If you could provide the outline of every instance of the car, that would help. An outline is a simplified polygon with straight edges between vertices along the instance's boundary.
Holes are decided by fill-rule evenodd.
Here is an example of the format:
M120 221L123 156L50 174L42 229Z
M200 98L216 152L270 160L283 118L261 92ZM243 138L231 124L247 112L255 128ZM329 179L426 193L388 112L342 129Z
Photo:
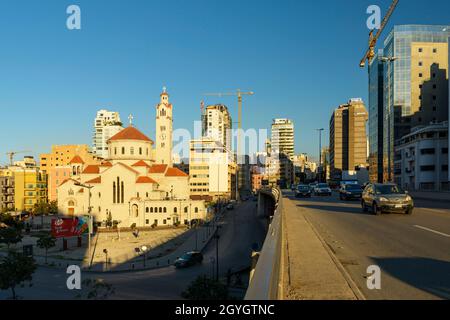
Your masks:
M342 185L339 191L339 194L340 200L361 199L362 194L363 190L360 185L356 184L345 184L343 185Z
M234 205L231 203L227 205L226 208L228 210L233 210L234 209Z
M332 194L331 188L330 188L328 184L324 183L318 183L314 190L314 194L318 196L325 195L331 196Z
M413 213L414 207L414 201L410 195L395 184L390 183L386 184L375 183L373 184L369 184L364 190L362 195L361 204L362 209L364 212L368 212L370 207L373 214L379 215L384 212L403 213L410 215Z
M310 182L309 187L312 193L313 191L314 193L315 188L317 185L317 183L311 183Z
M200 252L196 251L192 251L186 253L182 256L176 259L175 263L174 261L174 266L177 268L186 268L192 266L196 264L201 264L203 261L203 254Z
M297 185L293 184L291 186L291 191L294 191L294 193L297 189Z
M304 197L311 197L311 190L309 186L307 185L299 185L295 191L295 195L297 198Z

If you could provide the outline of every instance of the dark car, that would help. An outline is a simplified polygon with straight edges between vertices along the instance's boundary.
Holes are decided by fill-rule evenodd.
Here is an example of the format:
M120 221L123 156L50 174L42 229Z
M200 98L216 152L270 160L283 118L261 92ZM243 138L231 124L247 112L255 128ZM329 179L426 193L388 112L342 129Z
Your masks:
M363 211L366 212L371 208L372 213L377 215L386 212L395 212L409 214L409 215L413 213L414 205L413 199L410 195L395 184L369 184L364 190L362 195L361 204Z
M304 197L311 197L311 190L309 186L307 185L299 185L295 191L295 195L297 198Z
M340 196L340 200L360 199L362 195L363 190L360 185L356 184L346 184L342 185L339 191Z
M196 264L201 264L203 260L203 255L201 252L193 251L192 252L188 252L176 260L174 264L176 268L186 268L190 266L192 266Z

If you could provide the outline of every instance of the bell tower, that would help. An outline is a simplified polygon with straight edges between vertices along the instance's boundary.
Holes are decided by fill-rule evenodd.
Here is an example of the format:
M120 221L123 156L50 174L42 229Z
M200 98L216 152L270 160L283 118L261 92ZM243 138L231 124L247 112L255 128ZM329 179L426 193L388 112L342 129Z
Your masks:
M167 164L168 166L172 166L172 154L173 142L172 137L173 129L172 106L169 102L169 95L167 91L165 86L160 96L160 103L156 107L156 152L155 159L157 164Z

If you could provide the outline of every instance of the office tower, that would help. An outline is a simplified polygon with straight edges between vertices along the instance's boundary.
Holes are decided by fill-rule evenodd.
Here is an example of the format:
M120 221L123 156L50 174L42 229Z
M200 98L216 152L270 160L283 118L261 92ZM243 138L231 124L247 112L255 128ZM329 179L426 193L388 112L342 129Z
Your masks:
M350 99L349 104L340 105L333 113L330 120L330 167L332 180L341 180L343 172L354 171L361 167L367 167L367 147L366 124L368 116L364 103L360 98Z
M283 153L287 155L291 160L294 155L294 125L292 121L288 119L274 119L272 124L271 141L271 147L273 152L278 153Z
M232 137L231 133L232 125L232 119L227 107L221 104L208 106L204 112L202 119L202 128L204 137L208 137L220 142L227 150L231 150L231 145Z

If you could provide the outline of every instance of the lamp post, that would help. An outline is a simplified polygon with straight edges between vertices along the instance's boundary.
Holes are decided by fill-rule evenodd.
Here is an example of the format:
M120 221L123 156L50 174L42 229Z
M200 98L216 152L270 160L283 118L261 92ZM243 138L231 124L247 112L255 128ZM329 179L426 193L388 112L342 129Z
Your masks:
M91 200L91 189L94 187L90 185L86 185L79 182L76 182L75 185L80 187L88 189L89 194L88 197L88 214L89 218L88 237L88 241L89 261L89 267L90 269L92 260L91 253L91 238L93 221L92 220L92 216L91 211L92 213Z
M107 249L103 249L103 253L105 253L105 271L107 270L108 266L108 251Z
M146 246L142 246L141 249L143 253L143 265L145 269L146 266L146 254L148 250L148 247Z
M216 264L216 281L219 281L219 241L220 237L218 233L220 226L218 226L217 225L216 230L214 237L216 241L216 260L215 258Z
M321 153L321 148L322 139L321 141L322 131L324 131L324 128L316 129L319 133L319 158L318 175L318 181L320 184L321 180L321 174L322 170L321 169L322 160Z

